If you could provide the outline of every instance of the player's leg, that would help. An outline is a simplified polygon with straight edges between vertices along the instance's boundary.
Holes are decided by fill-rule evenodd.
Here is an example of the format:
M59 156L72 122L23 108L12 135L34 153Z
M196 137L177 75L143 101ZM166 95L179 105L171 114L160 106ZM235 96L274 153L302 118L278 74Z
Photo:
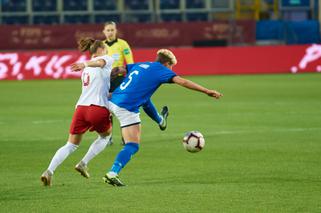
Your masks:
M116 158L112 167L104 177L105 182L115 186L125 186L119 179L118 175L120 171L129 161L133 155L137 152L139 148L140 136L140 129L141 129L140 125L141 121L138 112L131 112L123 108L119 107L111 102L110 103L110 108L119 121L122 128L122 134L126 143L123 148L118 154Z
M48 168L47 169L41 176L41 180L45 186L50 186L52 177L57 167L72 153L77 149L81 140L82 136L82 134L70 134L68 140L68 142L63 146L57 150L50 163Z
M89 127L85 117L86 113L87 113L88 107L84 106L78 106L75 111L72 120L70 127L69 134L70 132L69 137L67 142L64 146L57 150L57 151L51 161L48 168L41 176L41 180L45 186L50 186L51 184L51 180L54 172L59 165L72 153L77 149L79 144L80 144L82 137L83 134L87 131Z
M157 123L162 131L166 129L167 125L167 118L169 114L168 109L168 107L166 106L163 107L161 113L159 114L156 108L150 99L147 102L142 105L144 112L153 120Z
M88 163L95 157L100 153L108 146L110 145L110 140L112 128L109 129L109 130L103 133L99 133L99 135L97 139L92 143L87 152L80 162L75 166L75 170L79 172L80 174L86 178L89 178L90 176L89 172L88 171Z
M111 131L111 136L109 140L109 145L113 145L113 140L112 133ZM111 113L110 116L111 128L113 125L113 116Z
M104 107L96 106L90 106L88 110L88 115L87 113L86 120L91 123L90 124L91 126L90 131L96 131L99 135L97 139L92 143L87 152L80 162L75 166L76 171L77 171L83 176L87 178L91 177L90 176L88 172L88 168L87 166L90 161L96 156L100 153L109 145L111 136L112 129L111 125L110 114L108 110Z
M140 136L141 128L140 124L137 124L122 128L122 134L124 138L125 142L125 144L122 150L117 155L111 168L105 176L105 181L110 184L116 186L124 186L124 185L120 180L118 176L118 175L122 169L126 166L134 154L138 152L139 148Z

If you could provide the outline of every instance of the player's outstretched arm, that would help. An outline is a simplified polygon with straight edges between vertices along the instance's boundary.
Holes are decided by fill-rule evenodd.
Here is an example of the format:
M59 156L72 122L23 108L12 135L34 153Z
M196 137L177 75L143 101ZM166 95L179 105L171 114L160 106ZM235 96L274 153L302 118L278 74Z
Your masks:
M179 76L176 76L171 80L175 83L179 85L187 88L193 90L201 92L206 94L211 97L218 99L223 96L222 94L214 90L211 90L204 87L200 85L189 80L183 78Z
M76 63L71 65L71 70L75 72L83 70L86 67L99 67L103 68L104 67L106 63L105 60L101 59L93 61L88 61L80 63Z

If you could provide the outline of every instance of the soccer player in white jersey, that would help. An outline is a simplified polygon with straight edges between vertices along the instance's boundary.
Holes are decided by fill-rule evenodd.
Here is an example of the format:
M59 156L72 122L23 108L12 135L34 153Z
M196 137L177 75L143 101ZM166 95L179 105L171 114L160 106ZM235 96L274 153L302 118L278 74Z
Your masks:
M92 144L84 157L74 168L82 175L87 178L89 177L87 166L88 162L101 152L108 144L111 134L110 113L108 109L108 97L110 86L110 76L114 59L111 57L106 55L106 45L101 41L95 40L88 38L83 38L78 42L80 51L84 52L89 50L91 56L91 60L83 63L72 64L71 69L74 71L79 71L83 69L82 78L82 93L76 105L76 109L74 113L70 127L68 140L66 144L57 150L47 169L41 176L41 180L45 186L50 186L52 182L52 177L57 167L72 153L77 149L81 141L83 135L87 130L91 131L95 131L98 133L98 137Z
M140 107L149 102L152 95L159 87L161 85L165 83L174 83L192 90L195 90L217 99L223 95L216 91L208 89L193 82L176 75L171 69L177 62L176 58L172 52L166 49L162 49L157 52L157 57L155 62L148 62L132 64L127 65L127 76L117 89L114 91L109 103L109 108L120 122L125 143L123 148L118 154L111 168L104 177L105 182L115 186L124 186L118 176L119 172L124 168L131 158L139 149L141 130L139 111Z

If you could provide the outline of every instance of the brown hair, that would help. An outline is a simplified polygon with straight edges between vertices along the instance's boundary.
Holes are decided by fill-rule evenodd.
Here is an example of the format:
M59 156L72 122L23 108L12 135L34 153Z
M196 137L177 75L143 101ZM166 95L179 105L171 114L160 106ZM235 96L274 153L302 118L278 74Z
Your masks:
M161 49L157 51L157 54L156 61L162 63L160 64L164 64L168 62L169 62L170 65L175 65L177 64L177 60L175 56L170 50L166 49Z
M78 48L81 52L85 52L85 51L89 50L90 54L92 54L96 53L98 48L100 47L102 48L104 47L104 43L103 42L99 40L95 40L91 38L81 38L78 42Z

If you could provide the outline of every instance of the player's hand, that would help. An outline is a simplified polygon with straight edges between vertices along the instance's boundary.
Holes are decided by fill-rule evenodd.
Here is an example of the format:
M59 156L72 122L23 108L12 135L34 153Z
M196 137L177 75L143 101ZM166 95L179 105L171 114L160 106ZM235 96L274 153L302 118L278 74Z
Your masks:
M77 72L83 70L85 68L85 64L83 63L76 63L71 65L71 69L73 72Z
M111 72L110 79L111 77L111 81L112 81L119 77L120 76L126 76L127 71L126 68L122 67L114 67Z
M217 99L218 99L224 95L218 92L219 91L212 90L208 90L207 93L208 96L213 97Z

